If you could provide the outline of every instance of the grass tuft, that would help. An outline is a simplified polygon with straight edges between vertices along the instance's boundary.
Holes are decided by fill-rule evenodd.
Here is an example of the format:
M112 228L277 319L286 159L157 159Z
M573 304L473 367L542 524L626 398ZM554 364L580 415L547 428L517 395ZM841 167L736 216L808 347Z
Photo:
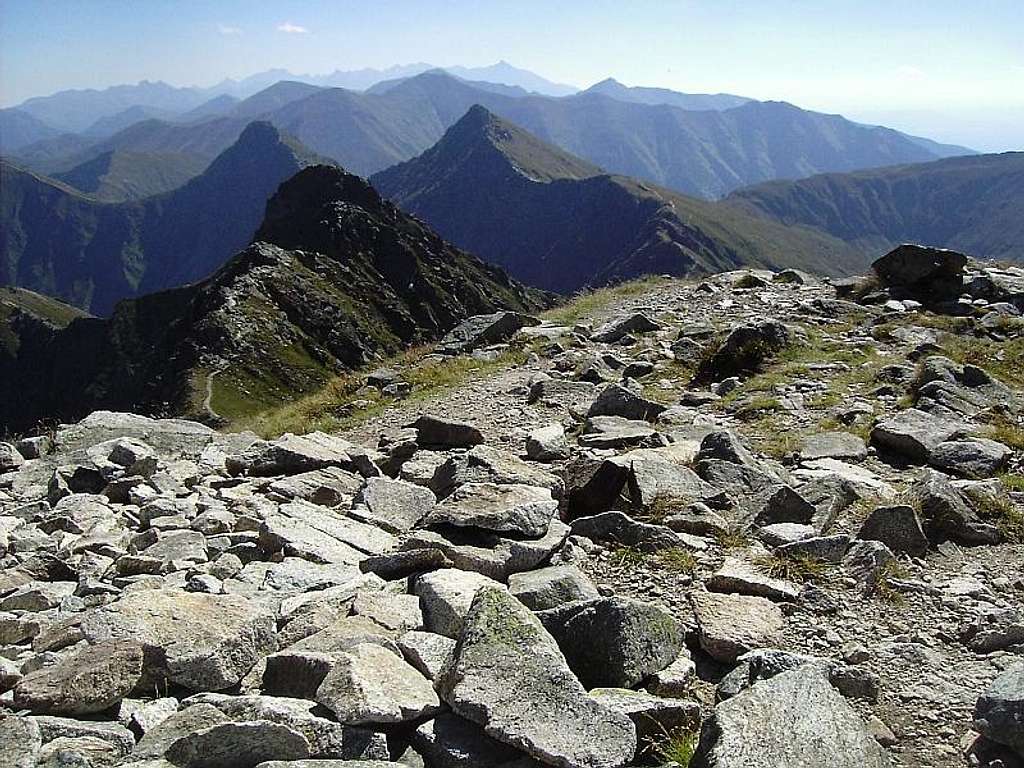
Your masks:
M773 578L801 583L820 580L826 574L827 564L818 558L803 554L784 554L776 552L755 558L754 564Z

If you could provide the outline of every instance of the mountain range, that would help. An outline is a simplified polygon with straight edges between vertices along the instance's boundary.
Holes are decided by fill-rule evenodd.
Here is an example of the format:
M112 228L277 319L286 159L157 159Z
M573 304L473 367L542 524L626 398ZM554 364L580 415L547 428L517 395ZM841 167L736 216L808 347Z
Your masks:
M235 144L214 160L204 172L177 189L136 202L108 204L86 196L57 181L40 176L7 163L0 163L0 251L3 255L1 283L36 290L98 315L109 314L118 300L202 279L221 266L229 256L248 244L262 217L267 200L282 182L304 167L323 160L267 123L254 122L245 129Z
M405 210L425 220L446 239L502 267L527 284L562 293L644 274L705 274L749 265L775 269L795 267L822 274L849 274L862 271L868 262L846 244L802 227L784 227L742 213L726 205L694 199L631 178L612 175L541 140L480 106L474 106L431 149L414 159L370 177L375 187Z
M746 185L777 178L799 178L818 173L933 160L971 150L936 144L881 127L860 125L838 116L811 112L780 102L746 101L730 108L713 109L705 98L703 109L683 109L674 104L686 95L655 89L612 88L619 96L606 95L609 83L579 94L557 98L472 82L435 70L394 82L381 92L362 93L338 88L316 88L308 84L279 82L241 102L223 104L224 110L195 124L145 120L107 138L84 145L62 136L24 147L16 153L18 161L45 174L64 172L107 151L187 153L210 159L231 144L249 121L258 117L297 137L314 151L359 174L370 175L424 152L476 103L551 143L614 173L631 176L692 195L713 199Z
M977 257L1024 260L1024 152L951 158L929 163L875 169L847 174L824 174L796 181L766 183L735 192L727 201L742 210L788 225L808 226L848 242L865 253L877 253L903 242L918 242L959 250Z
M330 165L306 167L282 185L270 201L254 242L203 282L121 302L110 319L80 318L67 323L50 318L54 310L19 311L29 293L16 291L19 332L16 343L0 348L0 421L13 430L30 426L40 417L75 418L99 407L150 413L184 413L209 421L217 415L234 418L321 388L331 376L408 345L436 339L465 317L504 308L531 312L547 304L547 297L509 280L504 273L451 246L421 224L383 200L367 182Z

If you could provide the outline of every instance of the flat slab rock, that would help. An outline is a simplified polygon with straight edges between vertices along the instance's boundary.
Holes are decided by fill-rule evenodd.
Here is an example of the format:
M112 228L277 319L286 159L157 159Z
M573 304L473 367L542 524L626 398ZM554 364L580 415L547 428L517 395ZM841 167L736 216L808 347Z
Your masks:
M114 637L139 643L144 650L143 678L154 683L166 680L196 691L216 691L235 685L262 658L277 649L275 618L256 603L240 596L192 593L171 589L135 591L114 602L88 612L81 621L85 639L94 644Z
M754 685L717 706L704 726L698 755L693 764L705 768L779 768L783 766L828 766L832 768L888 768L890 762L884 751L868 733L858 714L833 687L819 670L805 667L788 671Z
M457 714L482 726L491 738L518 748L545 763L566 768L614 768L631 761L637 746L635 727L628 717L612 710L592 699L569 669L553 638L544 629L536 617L504 589L482 588L475 597L452 661L438 681L438 691Z
M764 597L696 591L690 594L698 627L698 636L701 647L714 658L720 661L731 663L744 653L753 649L772 645L777 642L784 625L784 619L781 609Z
M450 525L483 529L500 533L510 533L533 537L542 536L547 530L558 505L548 489L519 484L499 485L491 483L466 483L435 507L425 521L426 525Z
M19 680L14 689L14 703L17 709L27 709L37 713L80 715L100 712L114 705L130 693L140 679L143 667L143 648L134 641L115 639L87 647L54 665L31 672Z

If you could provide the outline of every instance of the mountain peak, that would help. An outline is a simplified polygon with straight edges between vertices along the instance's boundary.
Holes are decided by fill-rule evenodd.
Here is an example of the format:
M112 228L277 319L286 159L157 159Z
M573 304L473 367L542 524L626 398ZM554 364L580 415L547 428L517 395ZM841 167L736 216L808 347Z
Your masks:
M449 164L475 150L486 148L496 152L510 165L516 173L536 181L549 181L561 178L584 178L601 174L601 169L554 146L546 143L509 121L493 113L479 104L474 104L466 114L447 131L435 149Z
M287 249L329 250L331 224L338 218L338 209L346 205L355 206L376 213L382 211L384 204L379 194L366 180L331 165L313 165L303 169L283 183L267 203L265 218L254 239L265 241Z

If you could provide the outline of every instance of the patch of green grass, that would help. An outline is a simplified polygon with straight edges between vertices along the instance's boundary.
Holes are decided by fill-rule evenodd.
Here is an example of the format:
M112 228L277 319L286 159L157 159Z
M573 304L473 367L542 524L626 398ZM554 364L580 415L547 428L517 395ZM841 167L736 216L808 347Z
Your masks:
M319 391L282 407L268 410L249 418L236 421L233 426L240 429L250 429L267 438L290 432L301 434L316 430L335 431L350 428L381 413L385 408L398 402L415 404L475 378L479 378L524 363L529 353L524 348L510 347L491 360L479 360L468 356L442 360L415 363L426 355L426 348L418 348L393 358L389 367L400 367L403 372L403 380L412 385L412 392L400 401L386 396L376 390L363 392L365 372L343 374L332 379ZM360 400L365 401L357 408L353 405ZM378 368L383 363L377 362L373 367Z
M611 557L613 562L616 567L636 567L642 565L649 559L650 555L632 546L621 545L614 548L611 553Z
M737 418L743 421L751 421L760 419L771 413L776 413L785 410L781 402L775 397L760 395L753 398L743 403L735 409L734 414Z
M1019 492L1024 492L1024 474L1016 473L1007 473L1000 476L999 479L1008 491Z
M750 540L747 534L743 531L736 529L732 529L715 537L717 542L723 549L734 549L745 548L750 545Z
M986 437L1001 443L1015 450L1024 450L1024 425L1017 422L1014 418L1003 412L990 412L978 416L979 420L985 423L984 433Z
M1001 342L978 338L971 335L961 335L949 333L941 335L940 346L949 358L962 365L973 365L983 369L995 378L1015 389L1024 389L1024 337Z
M828 566L825 562L817 558L804 554L784 554L777 552L755 558L754 564L773 578L802 583L809 581L817 581L824 577Z
M979 492L971 495L975 510L981 518L995 525L1000 531L1007 542L1014 543L1024 543L1024 510L1017 505L1007 495Z
M677 729L670 732L663 729L663 735L653 741L648 750L657 758L666 763L674 763L684 768L688 768L696 752L699 742L699 730Z
M562 305L554 308L543 313L542 317L556 324L571 326L586 318L590 318L610 305L620 300L645 293L667 283L668 279L658 276L648 276L613 286L598 289L578 294Z
M667 494L662 494L655 497L652 503L644 510L636 514L636 518L649 523L661 524L674 513L684 510L691 501L684 498L680 498Z
M904 594L893 585L894 580L906 578L906 570L896 561L889 561L879 569L867 593L885 602L899 605L905 602Z
M696 569L697 565L697 561L693 553L686 549L681 547L675 547L658 551L655 559L659 565L670 570L683 573L693 573Z

